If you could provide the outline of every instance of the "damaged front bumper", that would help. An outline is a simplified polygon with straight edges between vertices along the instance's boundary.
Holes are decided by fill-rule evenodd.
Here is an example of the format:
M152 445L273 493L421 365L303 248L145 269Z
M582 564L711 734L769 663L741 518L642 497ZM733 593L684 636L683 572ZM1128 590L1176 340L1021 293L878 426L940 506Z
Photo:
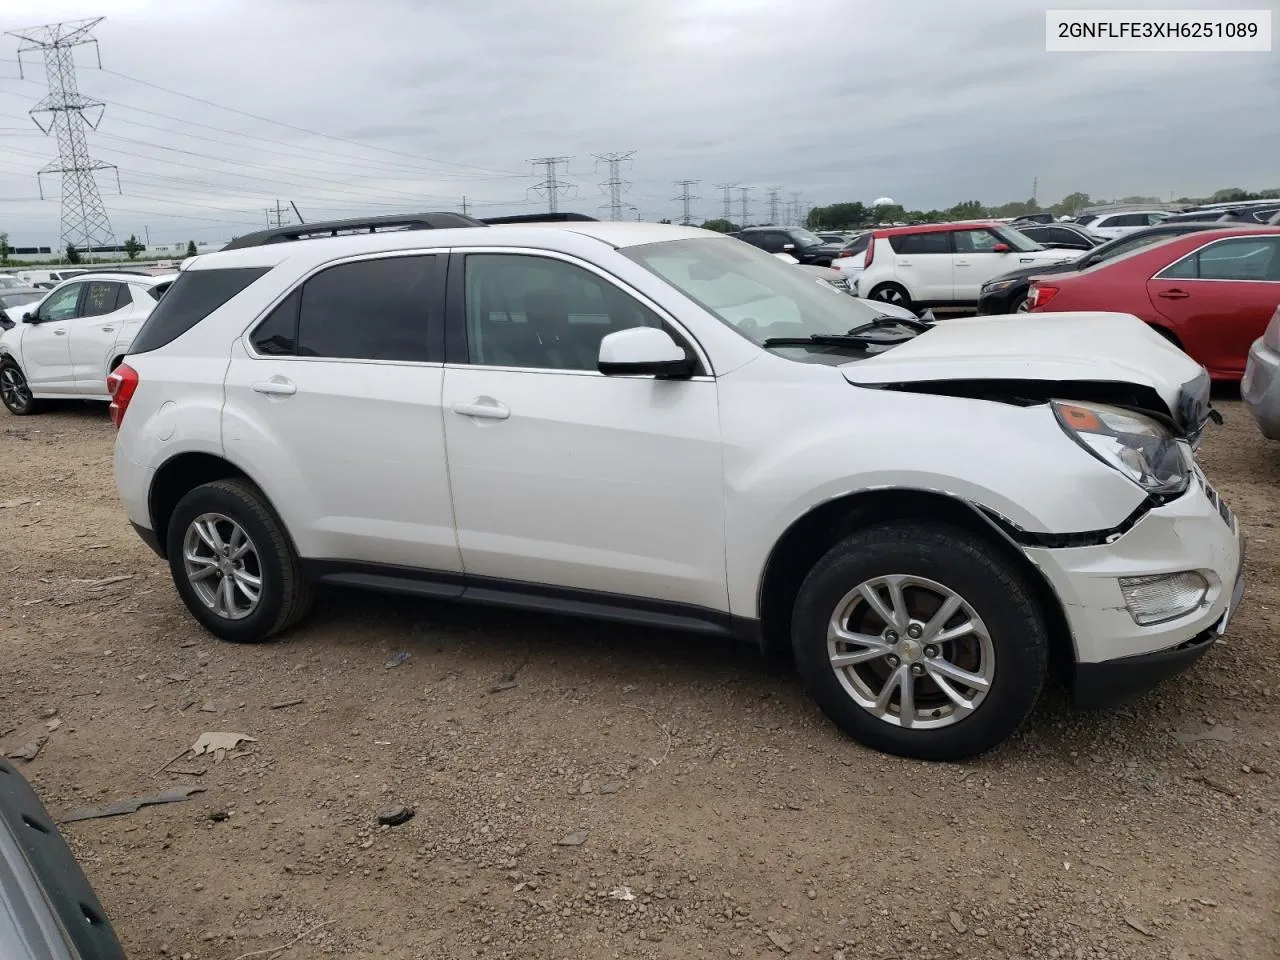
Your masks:
M1103 706L1125 700L1193 664L1225 630L1244 593L1243 563L1244 544L1238 521L1197 468L1195 479L1185 495L1146 512L1132 527L1109 544L1065 548L1023 546L1025 553L1040 568L1061 602L1075 647L1074 698L1081 706ZM1208 586L1198 606L1179 616L1146 626L1137 622L1121 589L1121 578L1148 577L1192 571L1203 577Z

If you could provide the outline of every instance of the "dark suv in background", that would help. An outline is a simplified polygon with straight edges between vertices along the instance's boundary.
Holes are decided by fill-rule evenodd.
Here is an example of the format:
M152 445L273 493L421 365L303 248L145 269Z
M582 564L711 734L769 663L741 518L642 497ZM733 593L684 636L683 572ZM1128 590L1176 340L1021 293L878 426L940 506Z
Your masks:
M820 237L804 228L796 227L761 226L747 228L731 235L773 254L785 253L797 259L800 263L821 266L829 266L844 247L838 243L825 243Z

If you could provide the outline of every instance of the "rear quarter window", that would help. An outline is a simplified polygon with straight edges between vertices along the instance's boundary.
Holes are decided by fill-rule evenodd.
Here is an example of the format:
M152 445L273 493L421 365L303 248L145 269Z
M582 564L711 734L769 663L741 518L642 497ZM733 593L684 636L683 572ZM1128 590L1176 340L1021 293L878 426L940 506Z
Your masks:
M130 349L130 354L141 354L161 348L192 328L206 317L267 273L271 268L245 268L190 270L181 274L168 289L142 326Z

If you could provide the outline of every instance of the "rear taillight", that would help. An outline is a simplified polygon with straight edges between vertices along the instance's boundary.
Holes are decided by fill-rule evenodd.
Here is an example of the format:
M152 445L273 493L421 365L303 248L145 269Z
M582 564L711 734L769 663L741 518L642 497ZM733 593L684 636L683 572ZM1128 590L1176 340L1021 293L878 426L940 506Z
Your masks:
M1035 284L1031 290L1028 298L1031 310L1041 309L1051 301L1059 292L1060 288L1052 285L1045 285Z
M876 238L872 237L868 243L864 259L864 269L870 266L873 260L876 243Z
M854 255L853 251L845 250L840 250L835 256L836 259L846 258Z
M109 414L115 426L119 428L139 383L139 375L131 366L122 363L107 376L107 387L111 400L109 407Z

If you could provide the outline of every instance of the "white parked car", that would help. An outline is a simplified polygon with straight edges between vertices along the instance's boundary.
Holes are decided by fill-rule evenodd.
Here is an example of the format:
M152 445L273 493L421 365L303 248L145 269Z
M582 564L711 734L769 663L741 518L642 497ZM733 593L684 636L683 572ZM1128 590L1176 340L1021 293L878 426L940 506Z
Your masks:
M1114 239L1137 230L1160 223L1171 215L1168 211L1151 210L1147 211L1129 211L1099 215L1089 215L1077 220L1087 231L1102 239Z
M17 278L26 286L43 286L56 285L70 278L85 275L90 271L86 268L58 268L56 269L27 269L16 274Z
M114 475L127 515L142 538L167 560L177 591L196 620L222 639L258 643L288 628L306 614L315 585L337 584L739 637L769 649L792 649L805 685L832 721L879 750L935 760L967 757L1005 740L1029 715L1052 663L1062 665L1080 703L1101 704L1133 693L1197 660L1223 631L1242 593L1240 528L1196 464L1192 450L1210 413L1205 371L1138 320L1101 314L973 318L937 324L887 318L758 249L706 230L644 223L570 222L550 225L406 231L251 245L190 260L109 379L118 434Z
M132 340L161 295L178 275L153 276L107 272L82 274L57 286L38 302L23 307L12 328L0 333L0 399L12 414L23 415L37 412L42 399L64 398L108 401L106 376L124 357Z
M993 222L965 222L872 230L860 267L846 266L851 258L836 259L833 264L855 280L857 296L892 303L908 309L976 307L982 285L989 280L1011 270L1042 263L1051 265L1075 258L1073 252L1044 248L1009 226Z

